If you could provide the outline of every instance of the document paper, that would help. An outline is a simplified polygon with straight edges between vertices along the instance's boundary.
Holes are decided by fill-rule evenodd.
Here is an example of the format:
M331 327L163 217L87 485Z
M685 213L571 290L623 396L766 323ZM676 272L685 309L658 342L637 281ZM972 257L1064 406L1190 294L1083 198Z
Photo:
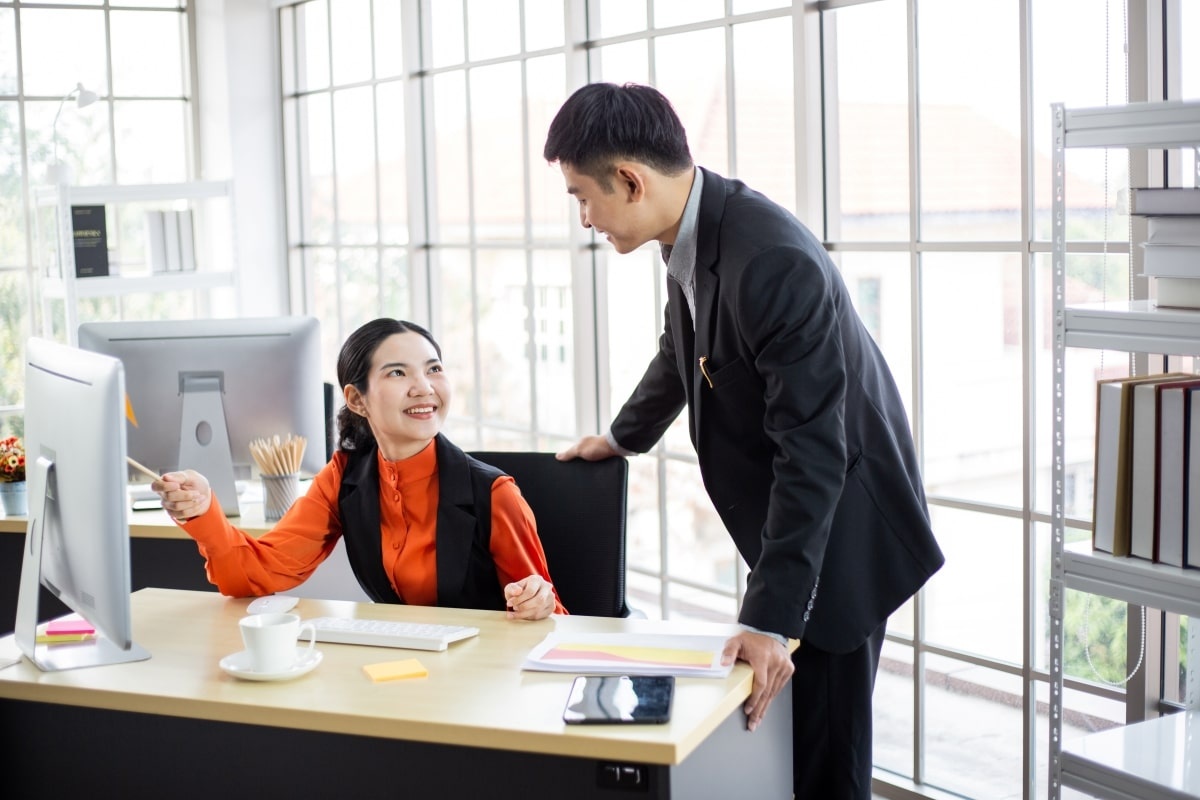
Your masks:
M524 670L603 675L671 675L685 677L726 677L732 669L732 665L721 666L721 655L728 637L661 634L566 634L556 632L550 634L530 652L522 666Z

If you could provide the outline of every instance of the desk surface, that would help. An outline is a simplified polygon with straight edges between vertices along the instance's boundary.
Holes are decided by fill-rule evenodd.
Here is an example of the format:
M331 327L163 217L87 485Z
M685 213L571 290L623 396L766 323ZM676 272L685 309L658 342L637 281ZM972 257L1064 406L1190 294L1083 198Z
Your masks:
M737 629L732 625L582 617L554 617L533 623L507 620L501 612L369 604L303 599L295 610L304 617L335 615L478 625L482 633L441 653L319 643L324 661L312 672L294 680L274 683L241 681L223 673L217 663L224 656L242 649L237 623L250 600L226 598L210 593L147 588L132 594L135 640L152 654L148 661L44 674L26 660L0 670L0 697L13 699L348 734L559 755L634 760L647 764L679 765L730 713L738 713L751 688L752 671L740 662L725 679L679 678L672 720L663 726L566 726L561 717L573 675L521 671L520 665L529 651L551 630L644 633L660 631L730 635ZM427 678L374 683L361 671L364 664L415 657L430 671ZM0 660L19 652L11 635L0 640Z

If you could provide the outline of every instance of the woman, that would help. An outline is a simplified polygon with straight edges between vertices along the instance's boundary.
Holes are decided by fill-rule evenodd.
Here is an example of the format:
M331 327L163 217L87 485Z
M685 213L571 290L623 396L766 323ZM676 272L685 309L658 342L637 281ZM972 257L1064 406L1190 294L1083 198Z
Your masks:
M198 542L210 581L229 596L263 595L290 589L307 579L344 536L351 566L361 586L376 602L505 609L511 619L542 619L552 613L566 613L552 585L532 513L511 477L470 457L439 433L451 400L451 387L441 360L441 349L428 331L413 323L384 318L369 322L351 334L341 349L337 369L346 404L338 415L339 448L309 487L271 531L256 539L229 524L203 475L191 470L168 473L152 484L168 513Z

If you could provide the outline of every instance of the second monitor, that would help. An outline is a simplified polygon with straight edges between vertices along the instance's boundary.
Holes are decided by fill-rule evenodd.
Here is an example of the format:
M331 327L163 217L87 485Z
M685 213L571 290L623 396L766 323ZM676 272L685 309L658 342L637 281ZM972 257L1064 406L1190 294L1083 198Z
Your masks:
M235 479L250 479L254 462L249 449L251 440L291 434L307 438L301 470L313 476L325 464L325 413L320 361L320 324L314 317L286 316L261 318L81 323L78 333L79 347L119 358L125 367L128 455L160 474L178 469L193 469L204 474L227 515L239 515Z

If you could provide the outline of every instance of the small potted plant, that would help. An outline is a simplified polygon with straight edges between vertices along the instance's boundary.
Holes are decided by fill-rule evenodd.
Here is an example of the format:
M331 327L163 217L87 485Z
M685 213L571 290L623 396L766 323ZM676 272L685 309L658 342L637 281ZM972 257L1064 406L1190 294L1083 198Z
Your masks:
M26 457L24 445L20 437L10 436L0 440L0 502L6 515L11 516L25 515L27 511L26 470Z

